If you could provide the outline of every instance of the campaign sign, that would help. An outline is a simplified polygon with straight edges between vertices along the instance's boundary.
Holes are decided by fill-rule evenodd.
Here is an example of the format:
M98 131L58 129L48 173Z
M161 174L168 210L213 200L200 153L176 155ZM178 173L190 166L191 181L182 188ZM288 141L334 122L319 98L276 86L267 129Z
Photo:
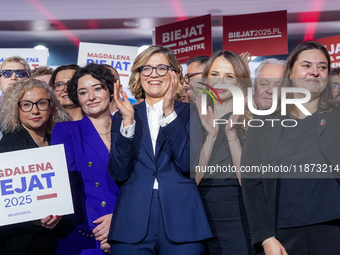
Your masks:
M0 66L4 60L10 57L15 56L19 56L25 59L29 65L31 69L34 69L40 66L45 66L47 65L48 53L48 49L43 49L39 50L30 48L21 48L17 49L9 48L0 48Z
M0 154L0 226L23 222L45 218L50 215L64 215L74 213L64 149L63 145L50 146L10 152Z
M288 54L287 27L287 11L274 11L276 12L271 12L251 14L230 16L223 16L223 50L230 50L239 54L248 50L254 56L264 56L271 55Z
M155 44L170 48L176 56L177 60L181 63L186 63L188 59L200 55L205 55L210 56L212 53L212 43L211 20L211 14L207 15L190 19L161 26L155 28Z
M80 42L78 54L78 58L77 65L84 66L90 63L102 64L106 64L110 65L116 69L120 77L121 84L125 87L128 86L131 68L136 57L138 52L139 47L113 45L92 43Z
M324 37L326 38L313 39L313 41L317 42L324 45L327 49L329 53L331 61L331 68L339 68L340 66L340 35L336 35L338 36Z

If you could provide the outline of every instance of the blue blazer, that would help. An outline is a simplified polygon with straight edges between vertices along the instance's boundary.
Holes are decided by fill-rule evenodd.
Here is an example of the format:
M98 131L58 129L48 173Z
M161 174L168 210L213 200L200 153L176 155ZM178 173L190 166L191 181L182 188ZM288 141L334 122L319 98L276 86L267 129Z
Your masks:
M166 126L160 128L156 144L155 154L154 156L147 118L146 105L144 101L134 107L136 126L133 138L126 138L120 134L120 127L122 119L120 113L116 113L112 125L112 138L110 158L108 168L112 178L120 185L120 192L114 212L108 240L129 243L136 243L141 241L145 236L147 232L154 180L156 176L159 184L159 195L164 221L165 231L172 242L193 242L202 240L212 237L212 235L195 180L190 178L190 109L189 104L175 101L175 110L177 114L177 118Z
M108 173L107 169L107 165L109 157L109 152L89 118L86 115L81 121L63 122L56 124L53 130L51 144L64 144L68 169L70 173L72 190L73 194L76 213L71 221L77 225L79 222L79 206L83 207L83 211L85 215L85 221L87 221L91 230L97 226L91 222L102 216L112 213L119 193L119 189ZM75 201L80 195L82 205L79 205L79 201Z

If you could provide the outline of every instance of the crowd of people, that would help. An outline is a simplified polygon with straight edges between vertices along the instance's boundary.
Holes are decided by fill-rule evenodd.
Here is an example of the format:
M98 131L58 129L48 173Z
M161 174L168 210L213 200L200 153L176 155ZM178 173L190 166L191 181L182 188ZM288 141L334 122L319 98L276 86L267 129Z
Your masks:
M161 46L151 46L137 56L132 67L128 86L138 103L132 105L122 87L118 73L112 66L91 63L83 67L73 64L59 66L55 70L42 66L31 71L25 60L17 56L5 59L0 67L0 88L3 92L0 107L0 153L60 144L64 145L74 209L74 214L60 216L51 214L41 219L0 227L0 255L43 254L74 255L99 254L123 255L127 254L196 255L212 254L253 255L257 254L274 255L336 255L340 254L340 188L339 170L340 158L336 149L340 141L336 133L340 128L340 68L331 69L331 62L327 49L320 44L311 41L299 44L288 56L286 61L270 58L263 60L255 70L255 80L250 78L249 62L251 58L249 51L239 55L231 51L218 51L209 56L197 56L188 60L185 75L172 50ZM244 114L234 114L236 90L244 94ZM281 166L281 170L290 165L291 171L271 170Z

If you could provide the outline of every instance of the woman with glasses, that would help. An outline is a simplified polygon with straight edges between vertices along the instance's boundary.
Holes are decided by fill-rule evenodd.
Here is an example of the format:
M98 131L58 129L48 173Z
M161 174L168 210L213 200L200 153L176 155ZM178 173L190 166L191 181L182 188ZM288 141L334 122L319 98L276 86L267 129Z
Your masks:
M111 179L107 169L108 164L111 140L111 126L110 101L112 100L114 77L110 70L104 66L95 64L91 64L79 69L73 76L67 87L68 95L74 105L80 106L85 115L81 120L77 121L58 123L55 127L52 134L52 144L64 144L74 203L75 214L68 217L76 229L65 239L60 240L58 246L57 254L104 254L110 251L110 246L107 242L107 236L110 226L112 214L117 198L119 190L115 182Z
M30 77L31 71L28 64L27 63L24 59L18 56L14 56L8 58L3 61L0 67L0 89L2 92L2 97L3 97L4 93L6 92L7 88L11 86L16 82L25 78L26 78ZM3 135L3 134L1 130L1 125L0 127L0 141ZM2 98L1 98L0 99L0 103L2 99Z
M116 100L119 113L115 114L111 130L112 140L110 158L108 168L112 177L120 187L120 192L112 221L109 237L111 244L111 254L119 255L128 254L159 254L163 255L200 254L205 254L205 247L203 240L211 237L211 233L201 200L194 179L190 179L190 123L189 119L190 112L189 105L176 101L181 92L183 77L181 73L181 67L173 53L170 49L159 46L151 46L135 58L129 83L132 94L137 98L145 98L145 101L133 107L128 101L126 93L122 92L124 101L119 97L118 87L115 87L114 99Z
M11 86L16 82L22 79L30 77L31 73L30 67L29 66L27 62L22 58L18 56L14 56L4 60L0 67L0 88L4 94L6 92L7 88Z
M80 69L79 65L71 64L69 65L63 65L56 68L52 75L52 76L49 83L54 89L56 93L57 97L57 98L62 106L63 106L65 111L71 116L72 120L80 120L84 117L84 113L79 105L75 105L69 97L68 94L67 89L67 85L76 71Z
M44 82L30 78L25 80L18 81L15 86L8 88L5 94L1 105L0 116L0 121L5 135L0 143L0 152L6 152L39 147L48 146L50 141L50 137L53 127L57 122L62 121L69 120L69 116L64 112L56 98L54 91ZM62 217L52 215L38 221L28 222L5 226L0 227L0 254L16 255L27 254L54 254L56 249L58 239L54 228Z
M199 163L200 171L196 171L196 179L202 199L214 236L215 237L207 241L207 246L210 254L214 255L221 254L246 255L251 253L251 249L249 229L241 192L241 174L239 173L243 141L246 135L247 127L239 124L232 125L232 123L247 123L252 117L249 110L246 108L244 116L237 116L232 114L233 110L233 95L229 89L219 88L215 86L219 84L224 84L237 87L246 95L248 87L252 87L246 65L240 56L231 51L218 51L213 54L208 61L203 71L201 84L203 87L199 89L209 92L214 98L208 97L206 109L207 114L202 114L202 104L201 97L196 98L196 103L204 132L204 142L201 150ZM205 168L218 166L221 168L226 167L233 170L227 171L220 171L210 172L204 171ZM214 124L216 119L224 121L219 121L220 124ZM212 101L215 100L216 104Z

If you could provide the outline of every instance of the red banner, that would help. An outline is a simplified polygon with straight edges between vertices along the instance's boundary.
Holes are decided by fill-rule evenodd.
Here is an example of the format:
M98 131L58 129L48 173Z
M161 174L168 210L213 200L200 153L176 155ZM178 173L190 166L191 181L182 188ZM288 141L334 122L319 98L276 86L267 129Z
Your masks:
M189 58L200 55L206 55L210 56L212 53L212 44L211 21L211 14L203 16L194 18L178 22L156 27L155 32L155 44L170 48L174 53L180 63L186 63Z
M276 12L271 12L251 14L230 16L223 16L223 50L230 50L239 54L248 50L253 56L264 56L271 55L288 54L287 27L287 11L274 11Z
M326 38L313 39L313 41L317 42L324 45L327 49L330 55L331 61L331 68L336 68L340 67L340 35L336 35L338 36L324 37Z

